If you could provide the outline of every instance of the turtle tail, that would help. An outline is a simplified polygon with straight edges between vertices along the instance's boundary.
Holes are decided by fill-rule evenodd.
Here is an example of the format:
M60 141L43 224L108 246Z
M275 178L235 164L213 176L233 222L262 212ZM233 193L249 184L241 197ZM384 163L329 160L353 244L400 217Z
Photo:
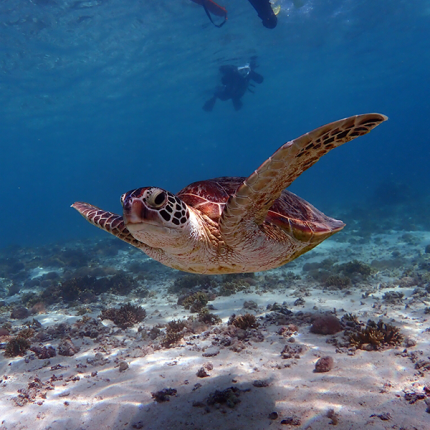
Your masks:
M124 241L138 248L141 248L141 243L134 238L126 227L122 216L106 211L87 203L81 202L76 202L70 206L75 209L88 221L92 224L102 229Z

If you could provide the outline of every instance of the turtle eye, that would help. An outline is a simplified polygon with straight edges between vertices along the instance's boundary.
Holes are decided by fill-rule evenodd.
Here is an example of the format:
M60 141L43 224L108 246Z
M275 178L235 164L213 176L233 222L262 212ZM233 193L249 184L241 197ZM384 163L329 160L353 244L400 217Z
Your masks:
M162 190L155 190L147 199L147 204L151 207L157 209L161 207L166 203L167 197L166 193Z

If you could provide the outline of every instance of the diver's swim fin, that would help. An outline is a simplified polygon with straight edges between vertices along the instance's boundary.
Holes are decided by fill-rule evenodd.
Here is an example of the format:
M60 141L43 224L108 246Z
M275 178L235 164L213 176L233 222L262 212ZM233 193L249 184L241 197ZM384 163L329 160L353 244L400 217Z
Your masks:
M251 79L255 82L259 84L260 84L264 81L264 77L260 74L252 70L250 73L250 79Z
M207 101L206 102L203 106L202 109L207 112L211 112L213 109L217 98L218 97L214 96L212 98Z
M204 9L209 19L213 24L215 26L219 28L223 26L227 20L227 10L223 7L219 5L212 0L191 0L194 2L202 6L203 6ZM211 14L221 17L225 19L219 24L216 24L213 20Z
M276 27L277 23L277 17L274 12L272 8L269 0L249 0L249 1L256 11L257 11L258 15L262 21L263 25L267 28L272 29Z
M237 99L232 99L232 102L235 110L237 111L241 109L243 105L242 101L241 100L236 98Z

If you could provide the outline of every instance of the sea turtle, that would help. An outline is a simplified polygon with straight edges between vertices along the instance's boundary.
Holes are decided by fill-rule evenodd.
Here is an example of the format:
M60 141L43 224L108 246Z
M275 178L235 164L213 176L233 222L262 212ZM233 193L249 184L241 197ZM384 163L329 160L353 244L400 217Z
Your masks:
M369 132L388 118L383 115L374 113L354 116L325 125L284 144L249 177L223 177L191 183L175 195L158 187L143 187L122 194L123 217L86 203L76 202L71 206L82 214L88 221L136 247L154 259L170 267L187 272L206 274L220 274L262 271L278 267L298 257L344 227L343 222L327 216L299 197L285 189L303 172L317 162L321 157L332 149Z

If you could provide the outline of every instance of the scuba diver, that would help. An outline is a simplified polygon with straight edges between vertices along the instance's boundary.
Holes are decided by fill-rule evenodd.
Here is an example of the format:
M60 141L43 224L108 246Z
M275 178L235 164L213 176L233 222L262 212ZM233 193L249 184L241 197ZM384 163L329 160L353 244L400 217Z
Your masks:
M255 85L251 81L261 84L264 80L263 76L253 70L257 67L256 61L256 57L252 57L250 62L244 65L239 67L232 65L224 65L219 68L222 75L221 80L221 85L217 87L213 95L203 106L203 110L210 113L213 109L217 99L224 101L231 99L235 110L240 110L243 104L241 100L240 100L247 90L253 93L252 89Z

